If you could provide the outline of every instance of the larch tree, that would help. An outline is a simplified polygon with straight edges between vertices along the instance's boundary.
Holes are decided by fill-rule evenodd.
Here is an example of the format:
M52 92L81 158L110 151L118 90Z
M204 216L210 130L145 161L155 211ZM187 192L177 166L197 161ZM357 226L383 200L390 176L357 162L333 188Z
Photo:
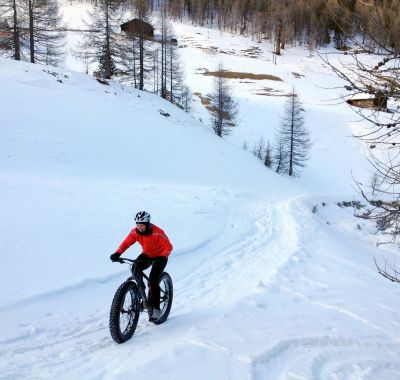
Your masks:
M185 89L184 80L184 71L182 63L179 55L178 48L171 35L167 44L167 88L168 93L167 98L170 102L175 104L183 108L183 98Z
M57 66L63 63L65 55L65 29L57 0L3 0L1 7L5 12L0 17L7 26L7 30L10 34L8 45L8 49L14 59L19 60L28 60L32 63L36 63Z
M233 98L231 88L225 75L225 71L223 69L222 64L219 64L218 69L215 75L214 91L210 96L210 109L212 120L212 128L216 134L220 137L230 134L231 128L235 126L238 112L238 108L237 104Z
M299 176L301 168L305 167L306 162L308 159L310 149L312 145L310 135L304 125L304 119L303 115L304 111L296 93L293 89L286 103L281 125L278 134L278 146L283 150L278 153L282 155L281 159L287 168L287 174L290 176Z
M66 35L64 29L62 18L57 0L28 0L25 2L20 2L22 15L20 24L21 29L28 32L22 34L23 46L29 46L27 54L31 63L36 63L57 66L63 63L65 55L65 39Z
M18 4L17 0L0 0L0 31L6 33L6 37L3 37L3 42L1 47L5 55L16 60L21 60L21 42L20 19L20 8Z
M271 146L269 141L267 141L267 145L265 149L264 156L264 165L267 167L271 168L273 163L273 154Z
M118 35L120 19L120 3L113 0L98 0L97 4L92 11L89 11L89 19L86 23L86 26L91 32L86 33L76 52L76 54L86 60L89 59L91 63L98 63L99 74L105 79L109 79L117 73L117 69L116 62L119 56L120 47Z

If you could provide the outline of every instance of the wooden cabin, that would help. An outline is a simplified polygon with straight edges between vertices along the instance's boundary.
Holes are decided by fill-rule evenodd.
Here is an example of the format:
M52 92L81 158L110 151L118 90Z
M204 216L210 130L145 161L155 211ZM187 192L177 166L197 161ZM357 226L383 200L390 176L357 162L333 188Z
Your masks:
M137 35L141 34L142 32L145 37L154 37L154 27L150 24L142 20L138 19L134 19L129 21L121 25L121 31L123 31L127 33L131 33Z
M353 106L359 107L361 108L365 108L382 111L387 111L387 102L388 98L385 96L376 96L370 95L364 94L366 95L359 96L355 96L347 100L347 103Z

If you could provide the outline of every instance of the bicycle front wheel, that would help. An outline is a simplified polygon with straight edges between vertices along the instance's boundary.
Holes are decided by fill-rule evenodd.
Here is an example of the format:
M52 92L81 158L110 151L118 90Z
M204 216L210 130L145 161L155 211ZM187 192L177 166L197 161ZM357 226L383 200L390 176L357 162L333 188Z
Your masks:
M129 281L122 284L117 290L114 296L111 307L109 319L109 325L110 333L114 341L119 344L125 342L130 339L133 335L137 326L140 312L138 288L136 283Z

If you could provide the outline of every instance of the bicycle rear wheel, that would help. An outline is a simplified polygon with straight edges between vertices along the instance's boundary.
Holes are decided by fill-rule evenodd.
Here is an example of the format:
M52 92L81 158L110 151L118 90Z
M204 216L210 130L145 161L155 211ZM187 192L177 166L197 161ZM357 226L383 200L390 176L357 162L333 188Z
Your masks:
M169 315L172 306L173 296L173 285L172 280L170 276L167 272L163 272L159 278L160 292L160 309L161 313L159 319L151 322L155 324L160 324L166 321ZM149 297L151 300L151 293ZM148 313L151 313L150 309Z
M127 281L118 288L114 296L111 307L109 319L109 325L110 333L114 341L119 344L125 342L130 339L133 335L137 326L140 312L138 288L136 283L129 281Z

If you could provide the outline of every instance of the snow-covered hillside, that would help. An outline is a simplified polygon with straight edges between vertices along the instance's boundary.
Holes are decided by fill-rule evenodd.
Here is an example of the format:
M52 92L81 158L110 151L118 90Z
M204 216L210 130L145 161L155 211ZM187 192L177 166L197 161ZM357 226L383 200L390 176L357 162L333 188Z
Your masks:
M343 106L332 107L320 103L324 97L322 78L333 85L336 81L315 58L307 65L307 52L296 49L289 63L276 68L267 60L227 56L226 65L238 70L265 71L282 77L281 91L291 90L293 73L304 70L296 85L309 116L307 122L315 140L311 162L301 179L280 177L240 147L245 136L262 134L263 112L277 122L284 99L250 94L259 83L242 84L235 81L241 108L241 125L229 139L219 139L198 118L205 118L198 104L192 117L156 96L114 83L106 86L83 74L0 59L0 251L0 379L8 379L226 379L395 379L400 377L400 288L378 276L373 263L374 256L381 258L384 251L375 247L370 225L355 219L351 210L335 205L356 195L351 186L351 169L366 176L362 144L350 138L349 111ZM121 346L114 344L108 332L108 312L114 292L128 275L128 267L109 262L109 257L132 227L135 211L148 209L155 223L166 231L175 247L167 268L174 281L175 297L170 317L164 325L154 326L142 315L134 338ZM199 80L193 65L191 82L208 92L209 78ZM136 245L124 255L133 258L141 251ZM221 36L213 42L227 45L228 36ZM194 57L197 49L188 47L185 53ZM204 55L190 62L204 63ZM189 35L195 28L182 25ZM264 137L273 136L273 131L267 130ZM242 40L243 48L252 42Z

